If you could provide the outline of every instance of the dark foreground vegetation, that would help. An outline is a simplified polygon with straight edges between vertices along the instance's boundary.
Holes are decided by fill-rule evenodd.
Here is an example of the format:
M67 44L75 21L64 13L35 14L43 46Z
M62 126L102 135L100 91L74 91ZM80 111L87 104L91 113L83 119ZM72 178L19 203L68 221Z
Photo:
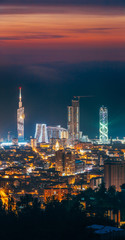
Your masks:
M122 210L122 214L125 215L125 194L119 193L116 192L114 187L111 187L107 192L103 183L97 191L93 191L92 189L88 189L80 194L76 196L67 196L67 198L61 202L59 202L53 199L49 200L45 207L45 210L41 209L41 204L38 199L34 198L30 195L26 195L20 199L16 206L16 210L12 212L13 204L12 198L9 203L9 208L6 212L1 200L0 205L0 237L2 240L11 239L28 239L35 239L33 240L42 239L61 239L75 239L79 240L84 239L94 239L90 236L88 237L88 230L86 230L86 226L93 224L101 224L105 225L116 226L116 224L108 218L107 214L106 214L109 209L117 212L120 208Z

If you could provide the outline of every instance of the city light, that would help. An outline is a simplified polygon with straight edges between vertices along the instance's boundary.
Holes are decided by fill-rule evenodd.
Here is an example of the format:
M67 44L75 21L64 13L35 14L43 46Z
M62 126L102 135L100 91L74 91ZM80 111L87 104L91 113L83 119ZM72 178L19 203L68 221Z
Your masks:
M0 0L0 114L0 234L1 240L98 240L125 240L125 136L125 93L125 0L22 0Z

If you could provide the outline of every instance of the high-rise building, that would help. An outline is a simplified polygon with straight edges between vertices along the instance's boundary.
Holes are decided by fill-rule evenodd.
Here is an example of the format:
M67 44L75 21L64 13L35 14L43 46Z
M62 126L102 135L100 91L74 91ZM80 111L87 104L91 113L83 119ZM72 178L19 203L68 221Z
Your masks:
M120 186L125 183L125 161L121 160L117 160L118 159L114 160L106 160L104 163L104 179L105 185L107 189L111 186L115 186L117 191L120 191L121 190Z
M24 112L24 107L22 105L22 101L21 90L21 86L19 89L19 108L17 110L17 127L18 141L23 141L24 139L24 121L25 117Z
M36 124L35 138L38 143L48 143L48 141L47 128L46 124Z
M108 143L108 109L106 107L102 106L100 109L99 114L99 131L100 137L99 135L100 141L100 143L104 144Z
M68 129L69 139L73 142L74 140L78 140L79 138L79 100L72 100L72 106L68 106Z
M37 143L35 138L31 138L30 143L32 148L36 148L37 144Z
M70 175L75 173L75 156L73 152L69 150L65 151L64 168L64 171L65 175Z
M69 150L63 151L65 150L60 150L56 152L55 164L56 170L61 172L62 173L66 175L71 175L75 173L75 156L73 152Z
M40 137L42 133L42 124L36 124L35 137L34 137L38 143L39 141L40 143Z
M60 171L62 174L64 170L64 151L63 150L59 150L57 151L56 152L55 161L55 165L56 171Z
M12 142L13 136L13 134L10 130L8 133L7 140L8 138L8 142Z

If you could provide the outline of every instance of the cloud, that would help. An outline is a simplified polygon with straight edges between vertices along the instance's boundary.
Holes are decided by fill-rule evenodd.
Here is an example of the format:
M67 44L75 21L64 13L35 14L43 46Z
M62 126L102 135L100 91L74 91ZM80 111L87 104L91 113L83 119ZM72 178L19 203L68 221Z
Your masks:
M57 67L44 65L29 65L31 66L27 66L25 69L28 74L32 75L36 78L41 80L43 82L47 82L45 81L52 82L56 82L60 80L60 75L58 70Z
M61 14L68 13L72 14L76 13L83 14L90 14L97 15L95 14L104 15L124 15L124 8L125 4L124 2L120 4L121 3L117 0L116 5L114 1L114 5L112 4L102 4L102 1L98 1L100 2L100 4L96 4L93 0L93 2L88 0L87 4L84 4L84 1L80 3L80 0L79 0L72 2L68 0L66 2L62 0L62 4L58 2L57 4L53 1L49 1L49 0L42 4L42 2L35 1L35 4L29 3L31 4L24 4L28 2L27 1L23 2L24 1L19 1L12 4L12 1L6 2L0 0L0 15L19 14Z
M125 1L123 0L35 0L35 4L44 4L49 5L47 4L54 5L52 4L61 5L65 4L68 5L68 4L75 5L73 4L77 5L79 4L82 5L97 5L101 6L99 5L108 6L125 6ZM1 0L1 4L18 4L16 5L21 4L34 4L34 0Z
M103 33L109 33L109 31L114 30L120 29L118 28L82 28L80 29L73 29L70 31L77 33L100 33L101 31L101 35Z
M55 35L43 34L39 34L35 33L32 35L17 36L11 36L3 37L5 36L1 37L0 36L0 40L7 41L12 41L17 40L15 41L22 40L28 40L37 39L35 40L42 39L53 39L62 38L65 36L61 35Z

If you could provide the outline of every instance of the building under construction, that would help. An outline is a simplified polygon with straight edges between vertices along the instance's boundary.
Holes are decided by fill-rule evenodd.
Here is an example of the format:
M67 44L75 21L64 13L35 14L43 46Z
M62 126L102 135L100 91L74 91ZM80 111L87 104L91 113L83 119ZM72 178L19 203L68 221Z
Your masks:
M72 100L72 106L68 106L68 131L69 139L73 142L74 140L78 140L79 138L79 99L77 100Z

